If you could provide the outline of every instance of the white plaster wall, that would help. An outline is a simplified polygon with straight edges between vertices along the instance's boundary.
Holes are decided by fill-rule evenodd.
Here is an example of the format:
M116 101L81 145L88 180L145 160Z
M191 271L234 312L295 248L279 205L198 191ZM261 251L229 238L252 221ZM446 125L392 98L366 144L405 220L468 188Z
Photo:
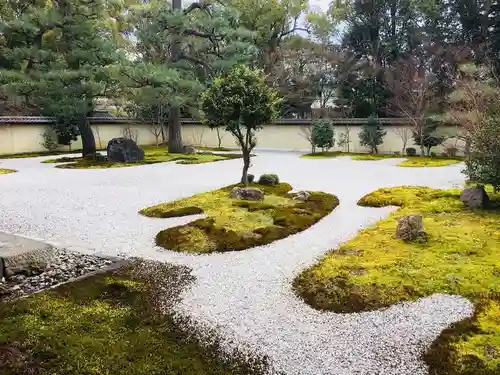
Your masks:
M0 154L11 154L15 153L44 151L42 144L43 140L42 135L46 127L42 124L0 124ZM258 142L257 148L303 151L310 151L310 145L303 135L300 125L267 125L257 134ZM137 135L138 144L155 144L155 138L147 125L141 124L97 124L93 126L97 147L105 147L111 138L122 136L124 127L130 127L133 133ZM182 127L182 134L184 143L196 146L202 145L216 147L218 143L216 130L211 130L205 126L188 124ZM388 131L383 143L379 148L380 153L391 153L402 150L402 141L396 132L402 126L388 125L384 128ZM351 142L350 147L350 152L368 152L366 148L360 145L358 134L361 128L357 125L350 127ZM220 128L223 147L237 147L233 137ZM455 145L456 141L450 138L443 146L436 147L432 150L438 153L442 152L447 145ZM346 131L345 126L335 126L335 135L338 140L340 134ZM81 149L81 140L72 143L72 149ZM451 135L457 133L454 127L442 130ZM414 147L418 149L413 143L411 137L406 147ZM67 146L61 146L60 150L66 150ZM337 146L331 150L340 150Z

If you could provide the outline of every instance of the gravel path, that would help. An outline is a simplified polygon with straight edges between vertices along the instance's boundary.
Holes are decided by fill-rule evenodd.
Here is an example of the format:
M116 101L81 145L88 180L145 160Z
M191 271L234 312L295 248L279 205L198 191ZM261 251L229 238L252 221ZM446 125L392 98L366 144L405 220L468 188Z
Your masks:
M59 246L109 255L129 255L189 265L197 279L196 284L184 293L182 302L177 307L178 313L192 317L197 324L218 329L227 341L228 348L236 345L270 356L275 369L290 374L333 374L344 375L359 374L422 375L428 372L420 358L421 352L448 325L472 314L472 304L460 296L436 295L411 303L400 304L381 311L345 315L316 311L294 296L290 282L303 268L315 263L318 257L354 235L361 228L375 222L389 213L393 208L364 208L356 206L357 200L365 194L382 187L405 185L421 185L444 188L463 185L464 179L460 172L462 164L439 168L396 168L399 159L376 161L353 161L346 157L318 160L298 159L296 152L262 152L253 161L252 174L278 173L281 179L291 183L296 190L320 190L337 194L341 203L333 213L308 230L270 245L240 252L199 256L160 251L152 242L159 229L188 222L194 218L160 219L145 218L137 214L138 210L147 206L187 196L233 183L239 176L242 160L235 160L197 165L179 165L168 163L107 170L72 170L54 169L53 165L38 163L44 158L3 160L2 167L18 169L18 173L0 177L0 206L2 217L0 230L54 242Z

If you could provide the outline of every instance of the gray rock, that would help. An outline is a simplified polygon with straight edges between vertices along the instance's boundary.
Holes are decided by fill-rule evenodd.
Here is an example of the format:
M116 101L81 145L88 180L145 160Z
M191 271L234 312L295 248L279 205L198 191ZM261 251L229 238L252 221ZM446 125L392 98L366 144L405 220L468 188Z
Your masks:
M114 162L132 162L144 160L144 151L131 139L121 137L117 138L114 138L109 141L107 147L107 160Z
M230 194L230 198L249 200L260 200L264 199L264 192L260 189L252 187L234 187L231 192Z
M472 209L482 209L486 208L489 204L489 198L486 192L483 187L476 187L474 188L468 188L463 191L460 196L461 200L467 208Z
M186 146L188 145L184 146L183 147L183 153L186 154L196 154L196 149L194 147L190 146Z
M297 200L306 201L309 199L310 193L306 191L300 191L296 192L293 192L289 193L292 197L292 199Z
M419 239L425 239L426 235L423 224L423 219L421 215L409 215L398 218L398 223L396 231L396 238L405 241L415 241Z

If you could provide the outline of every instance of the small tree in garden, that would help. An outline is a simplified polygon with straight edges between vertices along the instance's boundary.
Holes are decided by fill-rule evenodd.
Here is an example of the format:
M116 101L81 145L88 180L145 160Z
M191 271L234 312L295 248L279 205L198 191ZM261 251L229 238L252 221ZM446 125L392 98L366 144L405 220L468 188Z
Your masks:
M314 154L316 150L314 142L312 140L312 126L308 125L304 126L301 126L300 131L300 135L305 139L306 139L311 146L311 153L313 153Z
M386 78L387 84L393 95L389 104L388 112L398 117L408 118L411 122L412 126L412 133L417 134L420 139L421 151L421 155L424 156L425 150L423 139L425 133L426 121L433 99L432 86L433 78L425 66L422 66L419 59L415 58L407 58L396 65L394 69L387 74Z
M430 155L431 148L439 145L443 143L446 138L444 135L439 134L438 129L438 123L431 119L427 119L423 126L422 131L413 131L413 135L414 143L417 145L425 148L427 155Z
M383 128L379 121L373 117L370 117L367 122L367 123L363 125L359 134L360 144L363 146L370 147L371 153L378 153L378 146L383 143L383 139L387 133Z
M311 134L311 140L315 147L320 147L324 151L329 149L333 147L335 143L334 130L329 120L323 119L313 120Z
M393 133L398 136L401 140L403 145L401 152L403 156L406 152L406 147L411 135L411 131L408 127L404 126L400 126L402 127L397 127L393 129Z
M227 73L215 79L209 89L201 94L201 105L204 116L204 121L211 129L221 126L235 137L243 155L243 166L241 182L248 185L248 170L250 166L250 158L251 152L257 144L256 131L262 129L264 124L267 124L277 117L281 100L277 92L266 84L264 72L257 70L253 70L245 66L237 65Z
M475 131L472 135L471 152L470 156L466 161L466 169L465 171L470 179L480 183L491 184L497 193L500 189L500 121L498 115L489 114L489 117L475 127Z

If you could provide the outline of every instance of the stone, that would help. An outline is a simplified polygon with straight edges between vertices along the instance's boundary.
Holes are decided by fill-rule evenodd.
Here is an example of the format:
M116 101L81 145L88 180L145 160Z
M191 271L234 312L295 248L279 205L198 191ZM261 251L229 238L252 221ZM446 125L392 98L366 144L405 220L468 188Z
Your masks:
M396 231L396 238L405 241L415 241L421 239L425 239L426 235L423 224L423 219L421 215L409 215L398 218L398 223Z
M484 188L485 187L476 187L474 188L468 188L463 191L460 196L461 200L467 208L472 209L482 209L486 208L489 204L489 198Z
M264 192L260 189L252 187L234 187L231 192L230 194L230 198L242 199L247 200L260 200L264 199Z
M0 232L0 257L3 263L3 277L7 278L20 273L31 274L35 274L43 272L53 259L55 255L53 246L37 241Z
M113 162L133 162L140 161L144 160L144 151L131 139L120 137L118 138L114 138L109 141L107 147L107 160Z
M289 193L292 197L292 199L297 200L306 201L309 199L310 193L306 191L300 191L296 192L293 192Z
M196 154L196 149L194 147L190 146L183 146L183 153L186 154Z

